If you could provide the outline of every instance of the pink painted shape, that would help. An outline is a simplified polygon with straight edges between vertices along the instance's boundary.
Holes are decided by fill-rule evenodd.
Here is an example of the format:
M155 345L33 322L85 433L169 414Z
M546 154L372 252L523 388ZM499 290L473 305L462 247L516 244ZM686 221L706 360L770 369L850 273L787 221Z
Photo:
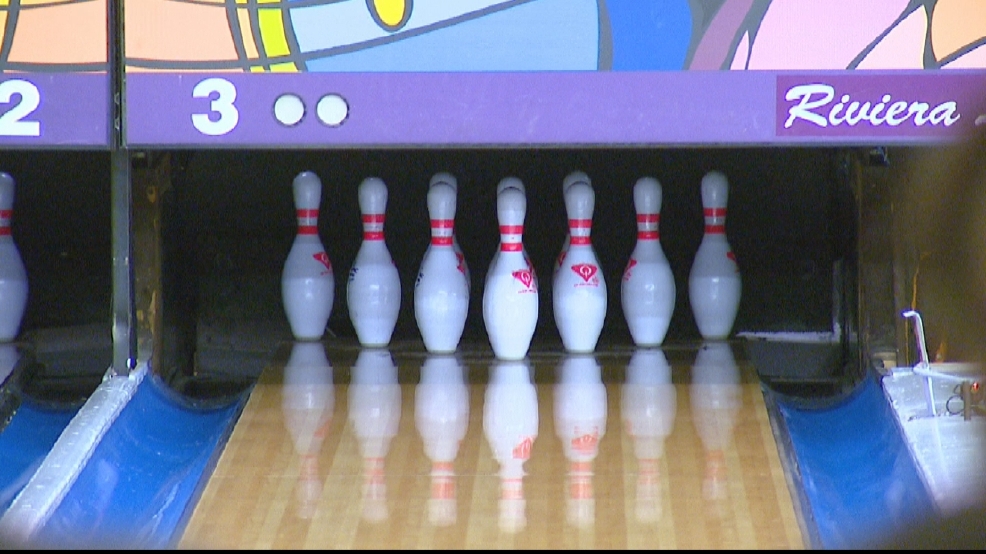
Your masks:
M858 69L924 69L923 57L924 45L928 24L927 14L922 8L911 13L907 18L892 29L859 64Z
M980 46L975 49L959 57L946 65L942 66L942 69L981 69L986 68L986 46Z
M703 35L695 51L689 69L704 70L716 70L720 69L728 54L728 50L751 6L753 0L735 0L721 6Z
M746 69L746 65L748 58L749 46L750 48L749 39L749 34L747 31L743 36L737 47L735 55L731 64L730 69L735 70L741 70Z
M877 2L861 2L857 0L773 0L765 14L754 40L748 69L778 70L783 69L846 69L850 62L871 42L892 24L908 4L908 0L881 0Z

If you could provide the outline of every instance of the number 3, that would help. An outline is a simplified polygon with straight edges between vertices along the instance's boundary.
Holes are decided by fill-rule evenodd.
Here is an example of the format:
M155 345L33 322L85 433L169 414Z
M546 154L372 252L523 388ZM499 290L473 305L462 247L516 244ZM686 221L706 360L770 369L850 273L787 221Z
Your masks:
M33 83L19 79L10 79L0 83L0 102L9 103L15 94L20 96L20 100L0 116L0 136L40 136L40 122L23 119L40 106L41 95L39 90Z
M213 94L219 95L210 102L210 113L197 113L191 115L193 124L197 130L204 134L212 136L225 135L234 129L238 122L238 111L233 103L236 98L236 88L230 81L220 78L208 78L199 82L193 89L193 98L211 98ZM209 117L211 113L218 113L218 119L213 120Z

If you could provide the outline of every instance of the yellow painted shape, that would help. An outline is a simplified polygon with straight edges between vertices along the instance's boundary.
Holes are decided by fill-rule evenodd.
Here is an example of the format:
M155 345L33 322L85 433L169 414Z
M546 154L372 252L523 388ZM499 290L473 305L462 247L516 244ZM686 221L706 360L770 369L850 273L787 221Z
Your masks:
M373 8L382 23L389 28L395 28L401 24L404 20L406 15L408 5L407 0L373 0Z
M936 59L940 60L966 45L986 36L986 3L981 0L938 0L932 13L931 26L931 42Z
M258 18L260 33L266 54L269 59L289 56L291 52L287 42L284 23L283 11L279 9L258 8ZM271 70L278 72L292 72L298 70L293 62L284 62L271 65ZM266 0L267 4L272 0Z

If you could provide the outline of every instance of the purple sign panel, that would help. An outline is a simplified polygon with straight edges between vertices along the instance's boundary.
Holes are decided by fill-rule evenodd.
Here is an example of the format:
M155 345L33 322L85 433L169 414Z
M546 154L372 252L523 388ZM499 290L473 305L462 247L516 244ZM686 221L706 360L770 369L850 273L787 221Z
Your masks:
M195 147L472 146L564 145L569 146L626 146L874 144L932 144L964 136L974 128L986 79L986 72L838 72L807 75L757 71L689 71L643 72L560 71L541 72L205 74L201 73L129 73L127 97L127 144L134 147L176 146Z
M946 140L967 136L986 120L986 73L950 71L922 72L871 72L859 71L850 73L799 75L779 75L777 79L776 134L781 138L853 140L863 138L875 140L887 139Z
M109 79L106 73L55 73L47 74L33 73L13 74L9 73L0 77L0 147L50 148L55 147L106 148L111 144L110 125L110 98Z

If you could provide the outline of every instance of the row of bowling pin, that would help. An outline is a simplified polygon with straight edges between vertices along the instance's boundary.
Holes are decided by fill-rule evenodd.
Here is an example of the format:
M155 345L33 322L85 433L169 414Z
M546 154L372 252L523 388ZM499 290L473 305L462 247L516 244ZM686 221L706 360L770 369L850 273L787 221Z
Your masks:
M526 525L523 479L540 426L537 392L528 361L497 361L490 372L483 403L483 433L498 464L501 481L499 504L501 530L515 533ZM592 355L568 355L558 368L554 394L554 426L568 463L566 497L569 522L576 525L590 524L594 517L593 466L606 432L609 407L600 367ZM469 426L469 392L464 368L454 355L430 355L423 364L414 396L414 423L431 464L431 496L428 502L429 518L434 525L450 525L457 519L454 463ZM638 349L630 359L621 391L621 415L626 433L632 438L638 466L637 515L644 522L660 518L661 501L659 468L666 440L673 430L677 406L670 365L660 349ZM391 441L398 434L402 397L396 364L388 349L362 349L354 365L348 391L348 418L358 442L363 462L363 517L376 522L387 517L385 463ZM283 404L284 420L302 462L299 477L300 512L305 517L311 518L322 492L318 471L318 454L332 420L335 403L333 371L321 342L296 342L284 370ZM706 471L702 495L713 501L725 495L724 451L729 447L741 400L739 372L728 343L715 340L702 345L693 364L690 397L696 430L706 450Z
M520 359L526 356L538 321L538 278L522 241L527 206L524 186L520 180L511 176L500 181L496 194L500 243L486 274L483 295L483 318L494 354L500 359ZM454 235L457 186L454 176L441 172L432 178L427 196L432 239L424 255L414 288L414 315L426 349L436 354L456 351L467 317L471 283L469 270ZM554 320L566 349L571 352L593 352L603 327L608 299L605 280L590 238L595 197L589 177L576 171L562 182L569 230L552 273ZM370 348L388 345L400 310L402 283L383 237L388 188L379 178L368 178L360 184L358 193L364 233L362 242L349 274L347 301L350 317L361 344ZM660 245L659 227L662 193L660 182L645 176L633 186L638 231L636 244L623 274L621 293L623 309L633 340L639 346L662 345L675 304L676 290L671 269ZM293 183L299 229L284 267L281 284L284 308L296 340L317 340L322 338L334 301L334 278L331 263L318 236L317 223L322 183L313 172L302 172ZM707 339L725 338L731 332L742 290L739 270L724 233L728 187L724 174L712 171L702 179L705 232L689 276L689 298L701 335Z

